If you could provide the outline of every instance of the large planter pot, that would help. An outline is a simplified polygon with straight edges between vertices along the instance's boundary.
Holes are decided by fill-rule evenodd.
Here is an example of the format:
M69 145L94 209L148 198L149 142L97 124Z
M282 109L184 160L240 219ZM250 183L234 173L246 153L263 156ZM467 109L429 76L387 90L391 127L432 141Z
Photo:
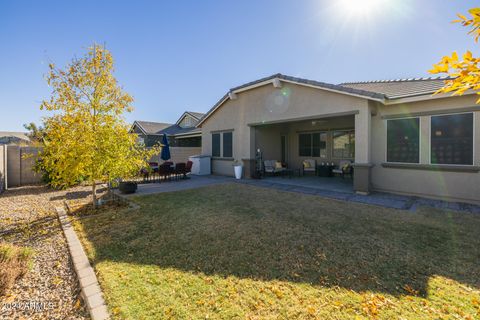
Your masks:
M241 165L235 165L234 167L235 177L236 179L240 179L242 178L243 166Z
M119 187L119 191L123 194L131 194L136 192L137 188L137 183L133 182L120 182Z

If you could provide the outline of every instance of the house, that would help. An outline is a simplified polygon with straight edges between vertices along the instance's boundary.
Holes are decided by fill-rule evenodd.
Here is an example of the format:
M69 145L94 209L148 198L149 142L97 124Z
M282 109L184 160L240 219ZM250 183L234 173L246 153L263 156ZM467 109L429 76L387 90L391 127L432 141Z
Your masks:
M201 129L196 127L199 121L205 114L202 113L187 111L182 114L182 115L177 121L176 123L160 131L161 134L166 134L169 138L169 142L170 146L175 147L201 147Z
M136 120L133 124L130 132L138 135L138 142L143 143L147 147L151 147L155 145L160 143L162 138L163 133L159 133L164 129L169 127L173 124L144 121L140 121Z
M29 138L27 133L23 132L4 132L0 131L0 145L25 145L30 143L30 138Z
M200 120L197 126L202 129L202 154L212 155L212 170L214 174L233 175L232 164L234 160L243 160L245 176L251 176L255 169L256 152L260 150L264 159L276 159L286 162L291 169L300 169L305 159L315 159L317 163L332 162L338 164L340 160L347 159L354 161L353 190L359 193L368 193L374 190L409 195L413 195L480 204L480 129L480 106L476 105L477 96L472 92L466 92L465 96L433 95L435 91L444 85L444 78L427 78L349 83L336 85L277 74L230 89Z
M163 123L144 121L134 121L130 132L138 134L139 141L145 144L146 147L150 147L160 143L163 135L166 134L169 140L170 147L201 147L201 129L196 127L197 123L204 115L203 113L185 111L175 124Z

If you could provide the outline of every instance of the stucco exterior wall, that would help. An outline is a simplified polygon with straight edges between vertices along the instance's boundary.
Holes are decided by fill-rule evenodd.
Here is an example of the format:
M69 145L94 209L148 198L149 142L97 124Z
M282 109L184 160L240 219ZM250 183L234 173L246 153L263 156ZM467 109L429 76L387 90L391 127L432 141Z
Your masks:
M444 171L420 169L392 168L382 166L386 161L386 154L387 118L392 116L403 115L407 116L412 114L425 113L420 115L420 164L430 165L430 115L445 111L448 115L452 110L475 106L476 96L443 98L419 102L396 105L378 106L378 114L372 118L372 162L374 166L372 170L372 186L374 190L436 198L440 198L455 201L463 201L475 203L480 203L480 172L464 172ZM480 166L480 112L476 111L474 117L474 166Z
M476 106L477 95L442 98L434 98L423 101L386 105L360 98L283 82L282 89L274 88L271 84L238 93L236 99L227 101L202 124L202 154L212 155L212 132L233 130L233 157L229 159L212 159L212 172L218 174L233 175L232 160L253 159L257 147L262 149L264 159L281 159L280 135L284 134L288 136L289 152L288 163L291 168L298 168L304 158L298 156L298 133L302 131L319 131L324 128L335 129L355 129L355 155L356 171L363 171L361 177L370 185L373 190L475 203L480 203L480 173L473 168L480 165L480 111L475 111L474 164L470 172L447 170L432 170L430 163L430 118L431 114L463 112L468 108ZM425 166L402 168L385 167L386 157L387 119L393 117L406 117L413 115L419 115L421 125L420 150L420 164ZM314 119L322 119L321 123L312 128L311 124ZM364 183L363 190L371 189ZM330 153L327 160L333 160Z
M266 139L259 130L255 130L256 126L263 124L271 124L295 121L304 121L327 115L338 115L355 112L368 112L369 107L367 100L360 98L293 84L282 82L282 88L276 88L270 84L243 92L237 94L237 100L228 100L202 124L202 154L212 155L212 132L229 130L233 130L233 159L212 159L212 170L213 174L234 175L232 166L233 160L252 159L255 155L255 145L257 139ZM268 156L280 158L280 153L274 151L274 145L270 145L264 159ZM293 134L289 134L289 141L293 147L296 142ZM265 132L266 136L274 133Z

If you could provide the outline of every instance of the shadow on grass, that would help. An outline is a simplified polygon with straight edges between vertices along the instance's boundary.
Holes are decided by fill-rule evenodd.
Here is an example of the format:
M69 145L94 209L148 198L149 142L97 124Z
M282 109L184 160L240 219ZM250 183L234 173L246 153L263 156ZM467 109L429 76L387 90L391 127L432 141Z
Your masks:
M74 190L76 191L71 191L67 192L64 194L56 196L49 198L53 201L58 200L77 200L89 198L92 194L91 190ZM96 190L97 195L105 193L107 189L106 187L102 187L98 186Z
M278 280L326 286L339 286L360 292L369 290L397 295L402 294L426 295L428 279L434 275L440 275L480 289L480 236L480 215L441 211L433 209L422 209L415 213L352 203L334 201L314 196L302 195L235 184L133 198L142 209L110 212L81 220L85 234L95 249L95 263L105 260L174 268L190 272L264 280Z

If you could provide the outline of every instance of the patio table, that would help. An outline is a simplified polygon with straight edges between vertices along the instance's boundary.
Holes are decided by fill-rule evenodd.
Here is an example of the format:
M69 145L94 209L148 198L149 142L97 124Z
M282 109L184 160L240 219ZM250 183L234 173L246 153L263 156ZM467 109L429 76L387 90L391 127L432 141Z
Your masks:
M333 175L332 171L335 166L333 165L318 165L317 168L317 172L318 176L323 177L332 177Z

